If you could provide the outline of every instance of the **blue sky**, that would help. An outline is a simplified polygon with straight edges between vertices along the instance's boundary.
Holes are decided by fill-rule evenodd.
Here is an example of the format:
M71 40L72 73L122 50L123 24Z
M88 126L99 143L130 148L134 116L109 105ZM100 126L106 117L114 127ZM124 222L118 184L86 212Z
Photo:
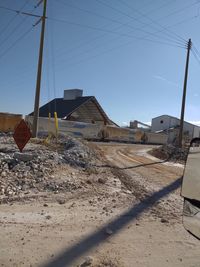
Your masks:
M146 122L151 121L151 118L163 114L168 114L180 117L182 91L186 56L185 41L191 38L196 48L200 51L200 36L199 32L200 20L200 1L194 0L76 0L48 0L47 17L48 15L45 39L44 60L41 93L41 105L55 97L62 97L64 88L82 88L85 95L94 95L112 120L121 125L135 119ZM17 14L2 8L6 7L18 10L24 6L23 11L31 12L38 1L32 0L0 0L0 66L1 71L0 88L0 111L27 114L33 110L36 78L40 32L41 24L31 27L38 19ZM187 98L185 118L190 121L200 121L200 58L196 59L192 51L190 60ZM42 14L42 6L32 11L36 14ZM25 34L30 28L30 33Z

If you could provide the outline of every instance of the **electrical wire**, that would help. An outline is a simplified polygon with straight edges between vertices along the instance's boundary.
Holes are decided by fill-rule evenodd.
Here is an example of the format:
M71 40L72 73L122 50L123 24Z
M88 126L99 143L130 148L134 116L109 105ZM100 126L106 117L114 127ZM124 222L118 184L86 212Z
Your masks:
M79 57L89 53L91 53L91 48L89 48L89 49L85 51L82 53L77 54L75 55ZM69 60L75 61L74 60L74 56L70 56L72 57L68 57L67 60L66 57L64 61L63 59L62 62L66 62L67 61L69 64ZM95 45L94 49L92 49L96 51L98 46L99 45ZM186 49L186 45L185 47L179 46L177 46L175 47L182 48ZM156 42L158 44L166 45L165 43L159 42L160 43ZM154 43L155 42L151 40L147 40L149 41ZM117 38L110 40L112 41L116 39ZM126 43L128 44L132 43L130 42ZM140 39L137 40L140 41ZM99 46L101 46L100 44Z
M142 12L134 8L130 5L128 4L123 0L116 0L121 3L122 3L130 9L139 14L140 16L145 18L152 22L154 24L162 28L162 29L167 31L169 33L165 33L169 36L172 36L177 38L177 40L181 40L185 42L186 42L186 40L176 33L168 29L156 21L152 19L146 15Z
M4 33L16 18L19 14L20 13L18 13L14 15L11 19L1 31L0 34L0 36ZM30 0L26 0L26 1L22 7L21 7L19 11L21 12L28 3Z
M200 66L200 58L199 57L194 50L195 49L191 49L191 51L193 54L195 58L199 64Z
M154 13L154 12L167 7L168 6L172 4L170 3L174 3L174 0L172 0L167 2L166 3L166 0L164 4L156 8L154 8L145 13L145 15L150 15L148 14Z
M74 47L66 51L66 53L58 54L56 57L59 57L57 56L61 55L63 59L63 55L67 53L68 54L72 55L71 54L71 52L75 51L76 49L81 48L84 46L82 45L90 44L91 39L90 41L88 41L84 43L83 42L77 46ZM193 16L184 20L181 20L180 22L167 26L169 28L173 27L177 25L179 25L183 23L187 22L192 19L196 18L196 15L195 17ZM91 49L88 50L83 53L78 54L78 56L82 56L84 54L88 52L91 52ZM93 41L98 39L101 38L101 37L106 35L106 34L102 35L100 37L94 38L92 40ZM108 42L114 41L118 38L119 37L112 39ZM94 51L95 49L96 51L96 48L100 45L95 45ZM186 49L186 46L185 47ZM71 60L71 57L70 58Z
M3 46L4 43L11 38L11 37L17 30L18 29L21 27L28 18L28 16L27 16L23 18L13 29L5 38L2 42L1 40L0 47ZM30 13L32 13L35 8L33 8Z
M195 52L198 56L200 59L200 53L197 48L196 48L194 44L193 43L193 48Z
M77 48L83 47L83 45L86 45L91 43L91 41L94 41L102 38L107 35L105 32L104 34L96 37L89 40L88 41L88 37L86 42L81 42L78 46L74 46L73 44L73 48L68 51L70 52L76 49ZM113 30L117 30L121 28L122 28L122 26L118 26L112 29ZM103 26L106 28L111 25L107 24ZM163 5L160 7L158 7L158 9L163 8L161 7L167 6L165 5L167 4ZM64 4L63 2L61 3L66 5L66 1ZM157 9L153 9L152 12L156 10ZM148 12L149 15L151 12ZM120 18L122 17L118 18L118 19L122 19ZM170 2L172 2L171 0Z
M186 10L187 8L187 10L192 7L198 4L200 4L200 1L198 0L195 1L195 2L186 6L171 13L164 17L162 17L158 20L160 21L171 16L182 12Z
M107 50L106 50L103 52L97 54L93 56L88 57L72 64L70 64L70 68L73 67L74 67L87 61L92 60L98 57L114 51L120 48L131 44L133 42L131 41L128 42L124 44L122 44L113 48L111 48ZM62 69L63 71L63 66Z
M88 28L88 29L100 31L113 34L124 37L132 38L133 39L137 39L146 40L152 42L163 44L171 45L172 46L185 48L184 47L185 44L177 45L171 42L165 42L154 40L149 39L147 38L135 36L123 33L121 33L114 31L104 29L97 27L92 26L78 23L65 20L51 17L48 17L49 20L52 20L58 22L65 23L76 26L84 28Z
M147 23L145 23L140 20L137 18L135 18L135 17L128 14L127 13L120 10L115 7L114 7L110 5L106 2L106 3L101 0L94 0L97 2L117 12L132 19L133 20L134 20L144 25L145 27L139 28L134 27L135 29L136 30L141 31L149 35L152 35L160 38L164 38L162 37L155 32L154 33L144 30L142 30L147 26L151 26ZM177 42L180 42L180 40L182 44L183 40L178 38ZM158 34L160 32L159 30ZM153 24L152 22L151 25ZM165 39L167 39L166 37ZM177 40L177 37L176 38ZM185 40L184 41L185 43Z
M4 52L0 54L0 59L6 55L9 51L10 50L19 42L27 36L31 31L34 27L33 25L31 28L30 28L18 38L17 39L14 43L7 48Z
M60 0L56 0L61 3L63 3L62 4L73 8L83 12L88 13L97 17L99 17L107 20L121 25L122 26L126 26L133 29L134 30L138 31L143 32L149 35L152 35L157 38L161 38L167 41L172 42L179 45L183 45L183 40L185 43L187 42L183 39L184 40L179 39L176 41L174 40L174 36L173 38L169 35L171 37L162 37L159 35L155 33L150 32L142 29L143 28L138 28L131 25L127 23L122 23L122 22L115 19L109 18L105 16L89 10L72 5L65 2L65 3ZM137 19L131 16L131 19L137 20L139 22L145 25L145 26L149 24L144 23ZM124 11L123 14L125 14Z
M104 34L99 36L98 36L89 40L88 41L88 37L86 41L87 42L80 42L79 45L74 46L70 49L66 51L68 53L67 54L71 54L71 52L72 52L79 48L83 48L82 47L91 43L91 41L95 41L102 38L103 37L107 35L108 34ZM166 26L167 28L171 28L184 23L190 21L194 19L197 19L198 16L194 16L187 18L178 22L177 23ZM121 27L116 27L115 30L116 30ZM117 38L113 39L110 41L116 40L116 39ZM59 55L58 53L56 57L60 56ZM98 46L95 46L95 50L96 48ZM60 55L62 55L63 58L63 53ZM105 26L107 26L106 24ZM65 54L67 53L64 53Z
M169 5L173 2L175 1L173 0L171 1L170 1L156 8L154 8L149 11L144 14L147 15L148 15ZM168 26L166 27L169 28L185 23L183 22L187 22L197 17L198 16L192 16L194 17L190 17L179 22L175 24ZM86 45L90 43L90 41L88 41L88 37L86 42L81 42L79 46L78 44L78 48L84 46L82 45ZM105 35L102 35L98 37L92 38L91 42L92 41L94 41L101 38L105 36L107 34L103 34ZM177 13L181 11L183 11L183 9L188 8L190 7L187 6L182 9L175 12L173 12L173 14ZM160 20L165 19L165 17L169 17L170 14L168 14L168 15L161 18ZM72 49L70 49L70 52L76 49L75 48L74 45ZM121 26L119 27L114 28L114 30L117 30L121 28ZM105 25L105 27L109 26L110 25ZM163 32L161 31L163 30L159 31L159 32ZM196 4L196 3L197 2L193 3ZM171 14L172 16L172 13Z

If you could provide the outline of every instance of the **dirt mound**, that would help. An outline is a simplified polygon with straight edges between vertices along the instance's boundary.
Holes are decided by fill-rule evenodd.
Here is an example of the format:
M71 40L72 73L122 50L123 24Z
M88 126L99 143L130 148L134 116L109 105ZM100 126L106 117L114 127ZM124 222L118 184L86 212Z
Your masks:
M187 158L188 152L188 148L178 148L172 145L164 145L157 148L155 148L149 151L148 153L153 156L160 159L165 160L169 160L169 161L185 163L185 162Z

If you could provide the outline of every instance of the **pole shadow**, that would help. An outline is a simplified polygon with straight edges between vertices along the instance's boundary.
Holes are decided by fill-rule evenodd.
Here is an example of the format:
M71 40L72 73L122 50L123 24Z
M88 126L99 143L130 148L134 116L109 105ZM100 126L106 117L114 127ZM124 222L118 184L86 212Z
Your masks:
M110 236L106 232L107 228L111 229L113 233L112 236L116 234L125 227L128 223L132 222L138 218L141 214L148 210L154 205L161 199L166 196L180 187L182 181L182 177L177 179L177 180L158 191L153 193L147 197L141 202L135 205L127 211L123 213L117 218L113 219L110 223L107 224L97 231L92 233L67 249L68 250L64 251L50 262L42 266L45 267L62 267L71 266L72 263L84 254L90 250L94 247L106 241Z

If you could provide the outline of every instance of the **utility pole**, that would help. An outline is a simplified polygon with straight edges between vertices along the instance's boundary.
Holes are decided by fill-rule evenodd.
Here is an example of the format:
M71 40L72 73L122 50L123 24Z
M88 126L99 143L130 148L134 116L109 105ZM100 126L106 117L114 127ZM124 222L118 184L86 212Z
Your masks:
M178 145L181 149L182 147L183 132L184 120L185 107L186 97L187 84L188 74L189 60L191 47L192 43L190 38L187 45L187 54L185 70L184 84L183 88L182 105L181 111L180 124L179 134Z
M45 29L46 16L47 0L41 0L38 5L43 2L43 15L40 20L41 21L42 21L41 33L40 40L39 56L38 63L37 79L36 86L35 98L34 111L33 125L32 132L32 137L37 137L38 126L39 110L40 95L41 79L42 70L43 54L44 41Z

